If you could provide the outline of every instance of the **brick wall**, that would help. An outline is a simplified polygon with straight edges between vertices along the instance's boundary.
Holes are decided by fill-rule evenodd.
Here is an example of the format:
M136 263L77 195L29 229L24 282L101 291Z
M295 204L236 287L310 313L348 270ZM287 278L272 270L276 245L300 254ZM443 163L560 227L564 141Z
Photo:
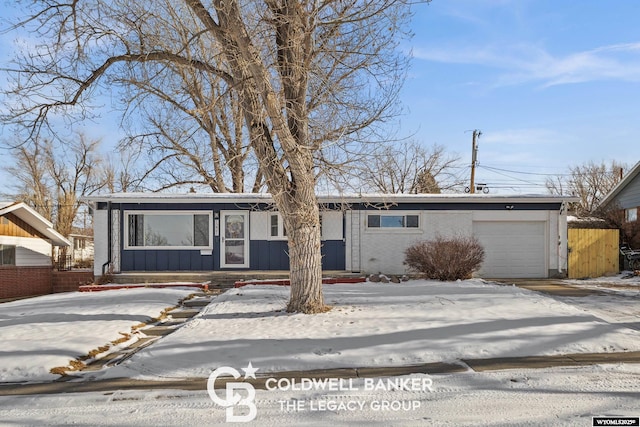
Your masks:
M78 291L78 286L86 284L90 284L94 282L94 276L92 271L53 271L52 282L52 293L69 292L73 292Z
M36 267L28 267L0 266L0 299L47 294L52 293L52 270L50 266Z

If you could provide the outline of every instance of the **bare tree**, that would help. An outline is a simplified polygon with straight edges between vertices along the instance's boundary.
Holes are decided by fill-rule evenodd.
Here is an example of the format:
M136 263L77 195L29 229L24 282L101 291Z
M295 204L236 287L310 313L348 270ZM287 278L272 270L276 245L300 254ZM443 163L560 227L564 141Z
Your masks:
M139 166L140 160L140 153L129 150L119 150L114 154L105 155L102 163L100 181L110 193L120 192L145 191L144 183L148 178L149 171L142 171Z
M118 80L128 88L128 99L125 105L129 105L142 95L147 102L140 104L133 117L144 119L142 126L129 126L128 130L131 136L123 141L122 147L143 150L147 153L148 178L157 182L157 191L179 186L192 185L208 186L214 192L245 192L245 180L248 174L255 181L248 187L255 192L262 187L262 176L253 157L243 118L243 111L237 95L217 74L206 71L166 64L170 72L157 75L155 79L133 72ZM189 36L188 28L182 28L181 38L190 49L190 56L198 56L211 49L202 38L194 43L186 43Z
M395 193L438 193L452 189L462 183L454 174L454 169L459 161L459 157L447 153L444 146L436 145L426 148L418 142L412 141L395 144L385 144L374 147L371 153L351 168L352 173L348 175L349 182L344 184L354 190L368 192Z
M51 126L52 112L64 111L89 115L88 101L131 73L152 80L176 67L194 69L214 74L237 94L251 145L267 188L283 216L289 239L291 295L287 310L309 313L326 311L322 292L319 212L315 189L319 156L326 148L350 143L375 129L375 125L393 114L407 59L398 48L406 21L410 15L410 3L403 0L343 1L239 0L195 0L171 1L127 0L72 2L35 0L27 18L21 25L31 28L45 42L18 59L9 119L27 128L32 136ZM200 39L207 40L208 51L199 53L189 47Z
M32 207L46 219L52 222L54 211L54 193L52 189L52 182L47 172L47 167L46 152L40 144L36 143L31 145L20 145L14 148L10 151L13 161L11 166L7 168L8 175L12 176L14 185L8 187L9 192L3 194L3 196L8 197L25 202Z
M12 153L15 164L7 171L18 179L12 197L28 204L53 223L56 230L66 237L70 235L82 204L80 197L92 194L105 186L104 173L98 148L99 140L88 140L83 134L79 134L60 147L49 140L42 142L36 140L28 144L23 144L15 148ZM66 255L66 250L63 246L61 255Z
M560 175L546 179L546 187L550 194L565 195L569 195L579 197L580 201L572 207L576 214L580 216L586 216L592 214L598 207L599 203L615 186L620 181L623 174L628 168L626 165L613 161L608 164L604 162L597 164L592 161L581 165L571 166L567 174Z

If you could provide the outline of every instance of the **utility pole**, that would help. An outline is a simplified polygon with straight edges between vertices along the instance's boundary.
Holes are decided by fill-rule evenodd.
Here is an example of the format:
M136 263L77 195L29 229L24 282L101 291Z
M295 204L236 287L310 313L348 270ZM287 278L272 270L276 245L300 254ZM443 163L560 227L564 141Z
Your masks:
M483 133L477 129L473 131L472 148L472 159L471 168L470 189L470 193L473 194L475 193L475 170L477 162L477 153L478 147L477 140Z

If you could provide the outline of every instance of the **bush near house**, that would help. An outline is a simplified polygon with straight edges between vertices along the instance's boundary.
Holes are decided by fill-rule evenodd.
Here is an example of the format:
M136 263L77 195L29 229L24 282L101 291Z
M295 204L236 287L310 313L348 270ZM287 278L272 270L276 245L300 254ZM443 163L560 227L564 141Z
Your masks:
M435 240L418 242L405 250L405 264L412 270L421 274L426 278L446 281L471 278L474 271L478 270L484 259L485 252L483 247L475 237L458 237L446 239L438 236Z

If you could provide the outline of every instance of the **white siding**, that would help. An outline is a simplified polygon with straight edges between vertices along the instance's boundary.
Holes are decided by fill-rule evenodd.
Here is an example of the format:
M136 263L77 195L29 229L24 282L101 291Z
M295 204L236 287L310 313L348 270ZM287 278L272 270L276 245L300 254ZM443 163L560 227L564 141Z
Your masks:
M102 275L102 266L108 259L108 254L107 247L108 243L107 224L107 210L94 210L93 217L94 241L94 275L97 277Z
M346 222L345 220L346 228L345 232L346 240L346 255L345 266L348 271L359 272L361 269L360 254L361 256L361 238L360 240L361 233L361 229L360 225L362 216L359 211L347 211L345 214Z
M362 211L360 217L360 263L361 271L367 273L404 274L407 270L404 264L404 250L417 241L425 239L425 215L419 211L397 211ZM367 215L377 215L375 214L387 215L385 214L396 215L416 214L420 215L419 228L385 228L373 229L367 228Z
M424 238L427 240L432 239L438 236L445 238L470 236L473 231L472 223L473 219L472 213L468 211L430 211L422 214L424 221Z
M346 213L347 270L369 273L380 272L391 274L400 274L407 271L403 263L405 249L417 241L430 240L438 236L451 237L476 235L485 247L487 258L479 275L485 277L548 277L550 272L562 272L566 267L566 218L557 211L493 211L394 211L385 213L403 215L420 213L420 227L416 229L396 229L392 228L370 229L366 228L366 216L374 211L354 211Z
M16 246L16 266L21 266L25 267L30 266L51 266L52 244L47 240L38 238L34 238L7 236L0 236L0 244L4 244Z
M108 210L95 210L93 219L94 221L94 275L98 276L102 275L102 267L108 260L108 244L109 240L108 229ZM112 235L111 233L112 242L111 267L114 272L120 272L120 211L113 208L112 213Z
M351 231L351 242L347 242L347 259L349 259L349 248L353 250L352 258L360 260L360 270L367 273L380 272L390 274L402 274L408 271L404 263L404 251L417 241L433 239L438 236L446 237L467 236L472 235L472 213L464 211L394 211L382 211L381 214L412 215L418 214L420 217L418 229L406 228L400 229L390 228L370 229L366 228L367 214L376 214L376 211L361 211L358 218L358 212L352 212ZM357 271L352 265L351 269L347 261L347 269ZM354 246L360 238L360 247Z
M340 211L321 211L322 221L322 240L343 240L343 213Z
M267 212L252 211L250 214L250 240L270 240L270 216L278 212L276 211L265 211ZM323 240L339 240L343 239L342 220L342 211L321 211L322 221L322 236Z
M270 215L275 212L265 212L251 211L250 214L250 228L249 226L250 238L252 240L268 240L269 227Z

